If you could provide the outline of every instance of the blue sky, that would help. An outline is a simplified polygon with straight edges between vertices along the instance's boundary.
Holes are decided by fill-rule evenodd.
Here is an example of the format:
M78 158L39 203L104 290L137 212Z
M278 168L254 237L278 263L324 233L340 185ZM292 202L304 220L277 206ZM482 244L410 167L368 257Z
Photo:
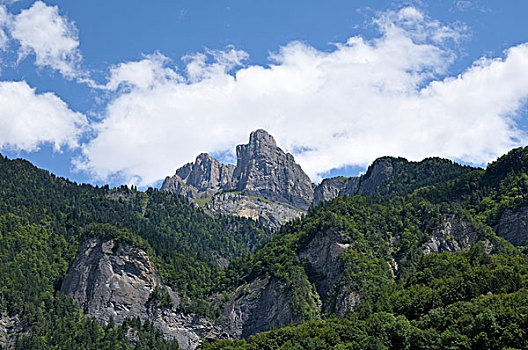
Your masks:
M523 1L184 1L1 1L0 8L0 152L11 157L22 157L57 174L79 182L154 185L200 152L210 152L225 161L233 161L235 144L246 142L250 131L260 127L270 130L282 148L291 152L314 180L331 175L356 175L378 156L391 155L417 160L427 156L441 156L469 164L484 165L511 148L527 144L528 50L528 26L525 19L528 3Z

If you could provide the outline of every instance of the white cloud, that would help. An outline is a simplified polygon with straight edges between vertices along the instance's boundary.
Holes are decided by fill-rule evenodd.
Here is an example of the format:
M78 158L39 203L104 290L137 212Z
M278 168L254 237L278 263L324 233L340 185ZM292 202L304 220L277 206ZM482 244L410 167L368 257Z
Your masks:
M79 44L78 34L75 25L66 18L61 16L57 6L49 6L41 1L37 1L28 9L24 9L10 21L10 35L20 43L19 58L21 59L31 54L35 54L35 64L38 66L46 66L58 71L66 77L71 78L80 76L79 64L82 58L78 48Z
M176 73L172 69L163 67L169 61L166 57L158 53L151 55L146 55L142 61L123 63L110 68L110 77L108 83L100 88L115 90L121 87L128 89L135 89L133 88L144 89L151 88L155 86L178 77Z
M52 93L37 94L26 82L16 82L2 81L0 85L0 149L9 149L31 151L37 151L42 143L51 143L58 152L64 146L72 148L78 147L78 140L83 131L87 129L87 121L85 116L71 110L62 100Z
M8 42L8 38L5 30L8 22L8 14L5 6L1 5L0 6L0 48L1 50L5 50Z
M464 31L432 20L414 8L405 8L400 11L383 13L376 20L381 36L370 40L357 36L335 46L332 52L324 52L299 42L291 43L270 56L272 63L268 66L250 65L240 66L248 54L229 48L224 55L210 52L186 57L186 73L179 74L163 57L154 55L139 62L124 63L111 71L108 88L127 85L108 106L103 120L95 127L96 137L82 148L84 156L76 165L102 179L115 174L142 185L150 184L174 172L175 168L191 160L200 152L232 151L237 143L246 143L250 131L263 127L275 136L280 146L293 152L297 160L313 179L332 169L348 165L366 166L377 157L387 155L404 156L414 160L435 155L482 164L526 141L526 135L515 127L514 118L528 95L528 45L513 47L501 58L480 60L458 77L444 77L455 56L449 47L464 35Z

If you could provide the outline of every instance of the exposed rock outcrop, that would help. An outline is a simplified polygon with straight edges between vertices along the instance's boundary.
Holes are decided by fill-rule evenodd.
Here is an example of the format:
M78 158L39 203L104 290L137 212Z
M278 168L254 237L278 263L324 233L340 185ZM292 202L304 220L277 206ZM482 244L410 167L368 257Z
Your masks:
M294 159L291 154L283 152L277 145L273 137L264 130L260 129L251 133L249 143L237 146L237 164L233 176L237 190L249 195L261 197L274 201L284 203L303 210L307 210L313 201L313 190L311 181Z
M295 161L292 155L284 152L277 146L273 137L264 130L259 129L251 133L248 145L237 145L237 165L223 165L217 160L205 153L199 155L193 163L189 163L177 170L174 176L166 178L162 186L161 190L195 199L208 200L206 211L213 214L225 214L242 216L260 220L269 227L276 228L286 221L301 215L303 211L309 208L313 200L313 187L309 178ZM251 197L257 197L263 199L259 204ZM224 193L236 191L236 196Z
M204 210L212 215L232 215L249 218L259 221L265 226L275 230L279 228L283 223L292 219L302 216L304 212L298 209L282 204L274 202L258 197L248 196L233 192L223 192L212 197L211 201L205 204Z
M81 247L79 253L62 284L61 291L75 300L86 313L92 315L99 320L107 323L111 316L117 324L121 324L126 317L133 318L139 316L143 318L147 312L147 302L154 288L162 285L160 278L155 272L154 266L147 254L143 251L128 245L116 243L112 240L104 242L98 239L89 239Z
M62 284L61 291L75 300L85 313L93 317L100 322L107 323L111 317L118 326L127 318L138 317L142 320L150 320L169 339L176 339L182 349L195 349L203 340L227 336L221 327L205 317L194 315L186 315L176 311L180 300L176 293L162 284L151 260L143 250L124 243L118 243L113 240L104 241L93 237L83 243ZM174 304L174 307L158 307L151 297L155 288L166 288Z
M390 158L379 158L368 168L367 172L361 179L354 194L373 194L380 185L392 175L394 169L392 159Z
M189 163L178 169L173 177L167 177L160 190L162 190L192 198L205 198L231 187L233 173L235 166L231 165L222 164L217 160L206 153L201 153L193 163Z
M342 272L342 264L340 260L341 254L350 246L351 240L348 236L334 229L318 232L313 238L299 253L299 258L304 259L309 262L313 272L312 282L314 282L318 293L322 299L326 298L330 290L340 279Z
M495 228L495 231L498 236L502 237L511 243L516 246L522 246L527 244L528 240L528 207L522 207L515 211L509 208L505 210L501 216L499 221Z
M341 195L347 185L349 178L337 177L335 178L325 179L315 188L314 193L313 205L316 206L323 202L329 201Z
M452 252L470 248L473 245L484 238L481 233L473 225L456 215L444 215L440 226L434 230L429 240L424 245L423 251L424 255L434 252ZM488 247L491 243L486 240L484 242Z
M0 348L5 349L13 349L18 337L22 337L27 333L27 329L23 326L18 315L12 316L11 317L6 314L0 314Z
M317 233L298 251L299 258L305 260L310 267L309 272L310 282L314 284L322 303L322 311L327 313L341 316L353 308L361 299L360 291L352 289L347 281L345 268L343 264L342 256L346 249L354 245L350 236L335 228L331 228ZM420 248L425 255L435 252L441 252L445 251L452 252L471 248L476 242L483 242L488 252L493 248L492 244L484 235L484 231L480 230L476 226L459 215L453 214L444 214L440 223L431 233L429 238ZM388 268L392 269L395 275L398 271L399 260L397 256L389 256L386 262ZM397 232L389 241L389 247L396 244L399 236Z
M199 315L180 313L177 308L181 300L176 293L162 284L148 255L142 250L124 243L118 243L113 240L104 241L93 237L83 243L75 260L62 284L61 291L73 298L86 314L93 317L101 323L106 323L112 318L117 326L127 318L139 317L142 321L149 320L169 339L176 339L182 349L195 349L204 341L211 341L216 339L248 337L259 332L268 330L273 326L283 326L295 321L291 307L291 296L283 285L274 279L258 278L248 285L241 287L230 295L229 301L222 306L222 322L218 323ZM166 288L174 304L174 307L159 307L151 297L155 288ZM10 323L6 321L6 329L10 329Z
M390 157L386 156L377 159L368 167L367 172L359 177L354 177L347 180L344 189L342 181L338 178L328 179L324 181L315 189L314 204L317 205L325 198L333 199L337 191L339 196L350 195L372 195L376 194L385 196L398 195L407 195L419 188L428 186L447 181L475 169L469 166L463 166L455 163L449 160L435 157L430 158L426 158L419 162L409 161L407 159L399 157ZM329 188L331 184L337 188ZM327 196L322 196L322 191Z
M295 321L292 316L291 301L291 297L284 288L278 281L267 278L258 278L248 285L241 287L230 296L230 300L224 307L222 314L222 318L229 328L230 335L236 338L246 338L257 333L268 330L273 326L278 327L290 324Z
M316 206L324 202L329 201L337 197L342 196L349 195L353 195L357 194L359 182L360 184L360 177L343 178L345 177L337 177L333 178L324 179L314 190L314 196L313 205Z

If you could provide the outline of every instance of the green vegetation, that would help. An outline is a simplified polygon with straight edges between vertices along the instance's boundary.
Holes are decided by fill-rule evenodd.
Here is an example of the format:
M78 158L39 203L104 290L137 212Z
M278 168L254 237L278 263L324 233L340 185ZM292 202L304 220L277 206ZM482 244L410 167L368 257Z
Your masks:
M391 177L380 185L376 190L376 194L383 196L394 195L407 195L417 189L445 182L449 180L457 178L476 169L469 166L462 166L449 160L436 157L427 158L419 162L410 162L403 158L383 157L376 160L373 164L384 162L389 162L393 169ZM369 170L374 169L372 166Z
M494 234L490 226L495 223L506 208L514 210L528 204L527 167L523 167L509 157L528 165L527 149L513 151L490 166L491 175L483 170L459 166L447 161L433 158L417 164L391 158L396 175L383 183L374 196L341 197L310 210L306 217L286 224L264 247L248 258L235 260L224 272L218 288L226 291L260 277L279 279L293 294L292 304L301 313L300 325L281 328L238 341L222 341L209 345L211 349L406 349L475 349L524 348L528 347L528 336L524 328L528 321L528 257ZM337 285L325 295L318 295L315 287L321 279L299 255L315 237L332 234L344 237L349 243L341 257L342 276ZM424 244L435 235L446 220L463 223L465 235L471 232L479 239L490 242L493 248L491 254L481 242L470 249L456 253L423 253ZM341 319L333 318L340 298L351 293L359 297L359 303ZM314 302L319 296L322 300L322 309ZM448 243L457 237L444 236ZM391 262L396 262L398 269L391 268Z
M528 258L524 256L490 255L485 253L483 245L479 244L470 250L457 253L434 253L422 258L417 266L416 271L398 284L381 294L382 286L373 292L379 296L368 313L351 312L343 320L334 318L305 322L298 326L290 326L251 336L248 340L220 341L203 348L208 349L494 349L525 349L528 344L528 335L526 331L528 324Z
M193 198L193 201L197 203L199 207L204 207L207 203L211 202L212 198L213 197L206 197L208 198L203 198L197 199L199 198Z
M48 294L41 301L42 307L27 305L33 310L26 310L24 321L31 325L31 332L26 336L18 338L15 345L15 349L19 350L34 349L91 349L95 350L106 349L110 350L119 349L129 349L144 350L155 349L164 350L179 349L177 342L164 340L162 333L154 328L153 324L147 320L143 323L138 318L126 321L120 326L116 328L111 320L106 326L99 325L95 320L85 317L74 301L57 292L55 296Z
M89 235L134 244L144 249L149 253L165 283L173 287L187 299L198 300L208 295L211 283L221 271L215 260L219 257L231 259L248 254L267 240L271 233L251 220L231 217L212 218L190 205L185 198L150 189L145 192L139 192L125 186L115 189L73 183L36 168L24 160L10 160L0 156L0 268L0 312L11 316L20 315L24 326L30 329L40 329L39 333L31 332L31 337L50 338L57 330L51 324L68 324L82 333L87 321L77 316L78 308L71 303L63 307L64 312L51 306L55 300L63 300L59 291L62 280L75 256L80 243ZM65 339L65 343L56 340L43 348L66 348L69 340ZM167 304L162 294L159 303ZM99 327L98 332L105 334L104 329ZM90 344L96 344L93 338ZM191 306L187 311L194 311Z
M38 169L25 161L0 158L0 313L18 317L29 333L17 341L18 349L53 349L72 348L95 349L170 349L178 346L164 340L148 321L128 320L122 326L100 325L84 316L75 303L59 292L61 283L83 240L93 236L135 245L147 251L165 283L178 291L182 297L181 311L217 316L219 308L209 305L208 298L213 292L222 295L246 286L257 278L266 278L278 282L291 299L294 324L250 337L246 340L222 341L204 346L208 349L528 349L528 260L526 247L516 247L496 236L492 229L505 211L528 207L528 149L515 149L492 164L485 170L461 166L435 157L416 164L397 158L384 158L393 165L393 175L377 189L375 195L342 197L310 209L305 217L288 222L274 235L251 220L231 217L211 218L183 198L151 189L144 192L125 186L113 189L73 183ZM323 293L319 283L325 278L300 256L315 242L327 236L336 237L346 243L339 258L337 283ZM424 254L424 244L439 236L451 247L461 239L445 228L462 226L462 235L471 233L473 241L483 241L461 252ZM166 288L155 288L149 300L160 308L173 306ZM356 296L355 307L336 319L343 310L341 303L345 296ZM221 270L216 262L221 257L232 261L228 268Z

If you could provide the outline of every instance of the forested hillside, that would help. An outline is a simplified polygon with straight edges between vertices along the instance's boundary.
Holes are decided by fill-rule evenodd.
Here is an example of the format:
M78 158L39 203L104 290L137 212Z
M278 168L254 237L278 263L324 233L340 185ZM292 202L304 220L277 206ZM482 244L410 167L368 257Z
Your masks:
M434 158L415 164L392 157L393 175L373 183L377 186L368 194L341 196L310 209L306 216L286 223L274 235L254 221L240 218L209 216L182 197L150 189L145 192L123 186L114 189L75 184L34 167L26 161L0 158L0 229L2 240L0 247L0 305L2 319L11 322L12 333L19 336L16 346L21 349L106 348L166 349L179 347L175 341L170 341L147 320L130 319L117 327L112 322L102 324L83 315L77 304L60 292L62 282L82 243L94 235L104 241L109 239L140 248L148 254L165 285L172 287L182 298L180 312L205 314L222 330L224 338L244 336L245 340L206 340L203 347L215 349L477 349L528 348L528 260L526 246L528 235L528 149L515 149L484 169L459 166L449 161ZM161 310L166 310L171 301L162 289L156 289L152 296Z
M273 349L277 348L426 349L454 348L459 349L527 348L528 344L525 326L528 322L528 294L526 289L528 280L528 261L524 247L528 234L526 228L516 233L525 239L518 249L494 232L507 211L516 213L526 207L528 149L516 149L490 165L487 170L465 168L455 179L416 189L404 185L424 181L438 169L417 172L398 170L399 175L384 182L374 196L344 196L312 209L305 218L288 223L262 248L249 258L236 261L224 273L224 284L219 289L233 288L263 277L279 280L290 293L301 323L298 327L291 326L250 337L247 341L218 342L210 348ZM322 235L346 247L334 264L326 256L333 251L320 244ZM308 255L310 245L319 249L315 258ZM343 308L342 303L348 297L353 306ZM344 315L343 319L334 319L334 315ZM522 223L518 224L512 228L518 230ZM517 215L516 221L525 220ZM322 258L326 265L321 269ZM440 160L439 165L449 164Z
M388 288L382 285L374 288L367 304L341 319L331 318L308 321L298 326L289 326L253 336L247 340L221 341L204 349L442 349L525 349L528 344L526 332L528 325L528 260L525 255L486 254L483 244L478 244L469 250L455 253L433 253L422 258L417 265L415 272Z
M10 316L20 317L24 328L31 329L31 340L50 348L64 348L78 337L88 337L79 344L79 348L87 347L101 348L106 336L116 337L113 332L121 333L121 342L123 329L109 330L81 317L77 306L57 292L82 240L87 236L95 235L130 242L146 250L153 260L164 282L191 300L202 298L207 293L210 283L221 270L216 259L230 259L247 254L268 239L270 233L253 221L231 217L212 218L190 205L186 199L154 190L140 192L123 186L117 189L101 188L73 183L36 168L26 161L0 157L0 230L2 237L0 248L0 310ZM139 332L163 344L160 335Z

